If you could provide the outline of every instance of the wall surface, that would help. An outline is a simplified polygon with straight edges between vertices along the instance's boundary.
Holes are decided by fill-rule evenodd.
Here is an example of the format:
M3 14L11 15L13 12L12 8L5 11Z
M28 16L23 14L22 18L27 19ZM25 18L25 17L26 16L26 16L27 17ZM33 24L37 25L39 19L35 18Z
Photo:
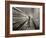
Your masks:
M0 38L5 38L5 0L0 0ZM16 37L16 38L46 38L46 35L40 35L40 36L24 36L24 37ZM17 1L42 2L46 3L46 0L17 0ZM46 11L45 11L45 19L46 19ZM46 4L45 4L45 10L46 10ZM45 26L45 32L46 32L46 26ZM13 38L13 37L10 37ZM46 23L45 24L46 25ZM46 20L45 21L46 21ZM45 34L46 34L46 33ZM15 38L15 37L14 38Z

